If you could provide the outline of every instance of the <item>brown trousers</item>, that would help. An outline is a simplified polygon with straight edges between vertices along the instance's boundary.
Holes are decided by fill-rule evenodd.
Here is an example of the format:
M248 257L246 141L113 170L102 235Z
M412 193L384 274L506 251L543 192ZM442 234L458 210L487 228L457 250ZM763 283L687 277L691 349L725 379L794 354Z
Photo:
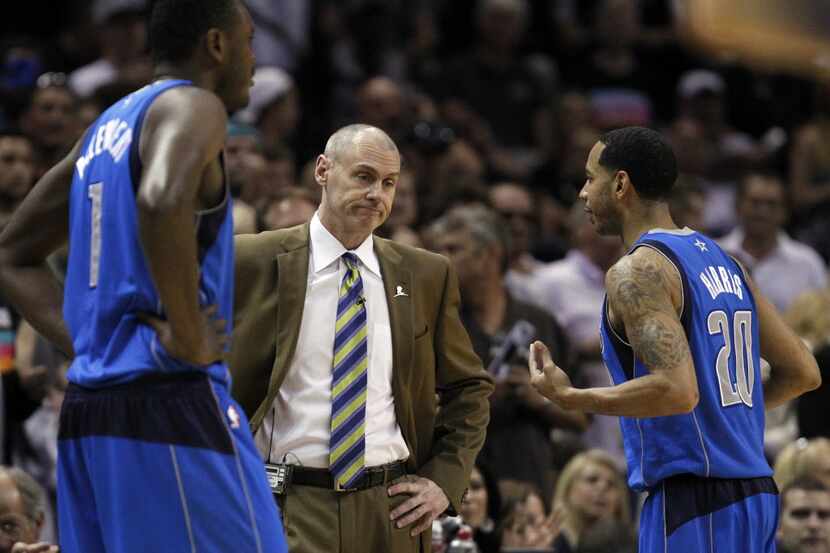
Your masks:
M411 526L399 530L390 519L390 512L409 497L403 494L391 497L386 492L391 483L356 492L340 493L325 489L307 486L290 486L286 494L277 497L290 553L430 553L430 530L418 536L410 537Z

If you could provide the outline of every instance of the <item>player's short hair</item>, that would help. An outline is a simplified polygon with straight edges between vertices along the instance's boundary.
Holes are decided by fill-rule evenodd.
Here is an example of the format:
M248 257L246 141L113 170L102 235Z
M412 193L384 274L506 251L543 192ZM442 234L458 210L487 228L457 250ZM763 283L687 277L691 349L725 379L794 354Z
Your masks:
M669 197L678 175L677 162L670 144L660 133L644 127L626 127L606 132L598 141L606 145L599 158L600 165L613 171L626 171L635 189L640 197L647 200L663 200Z
M30 522L36 523L41 520L44 514L45 504L45 493L42 487L28 474L22 470L16 467L0 466L0 475L5 475L11 480L21 497L21 500L25 515Z
M152 5L148 28L149 45L155 62L168 61L173 62L182 61L191 55L204 35L213 27L229 31L237 15L238 0L156 0Z
M797 478L783 487L780 493L781 506L784 507L786 503L786 496L790 490L801 490L809 492L813 492L817 491L830 493L830 488L822 481L810 476L805 476Z

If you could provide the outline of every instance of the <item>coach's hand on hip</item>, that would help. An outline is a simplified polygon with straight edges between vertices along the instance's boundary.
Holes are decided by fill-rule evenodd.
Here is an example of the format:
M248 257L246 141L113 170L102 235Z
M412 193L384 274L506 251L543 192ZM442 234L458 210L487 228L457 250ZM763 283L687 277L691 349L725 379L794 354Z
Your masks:
M390 496L401 494L409 494L413 496L401 504L390 513L390 519L394 521L397 528L403 528L414 523L419 523L409 532L412 537L431 527L433 521L449 507L449 500L441 488L431 480L418 476L410 475L406 481L399 482L389 487L387 491Z

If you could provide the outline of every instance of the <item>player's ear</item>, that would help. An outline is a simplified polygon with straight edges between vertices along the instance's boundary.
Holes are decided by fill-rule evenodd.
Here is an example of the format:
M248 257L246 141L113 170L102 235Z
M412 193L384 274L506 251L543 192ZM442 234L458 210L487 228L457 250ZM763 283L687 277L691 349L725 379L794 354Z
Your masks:
M219 65L225 60L228 45L226 33L220 29L216 28L212 28L207 31L204 42L209 58Z
M627 194L633 187L626 171L621 170L616 172L614 177L613 188L614 193L617 198L621 198Z

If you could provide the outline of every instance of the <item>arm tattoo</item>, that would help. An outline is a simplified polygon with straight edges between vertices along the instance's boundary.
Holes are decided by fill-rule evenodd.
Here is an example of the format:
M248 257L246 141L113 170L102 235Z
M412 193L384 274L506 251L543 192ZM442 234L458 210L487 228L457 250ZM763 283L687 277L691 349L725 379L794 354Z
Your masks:
M629 340L637 356L652 370L672 369L689 362L690 354L687 339L672 302L670 289L673 285L669 271L674 271L656 252L643 251L641 255L628 256L609 271L607 282L609 300L618 319L622 321Z

